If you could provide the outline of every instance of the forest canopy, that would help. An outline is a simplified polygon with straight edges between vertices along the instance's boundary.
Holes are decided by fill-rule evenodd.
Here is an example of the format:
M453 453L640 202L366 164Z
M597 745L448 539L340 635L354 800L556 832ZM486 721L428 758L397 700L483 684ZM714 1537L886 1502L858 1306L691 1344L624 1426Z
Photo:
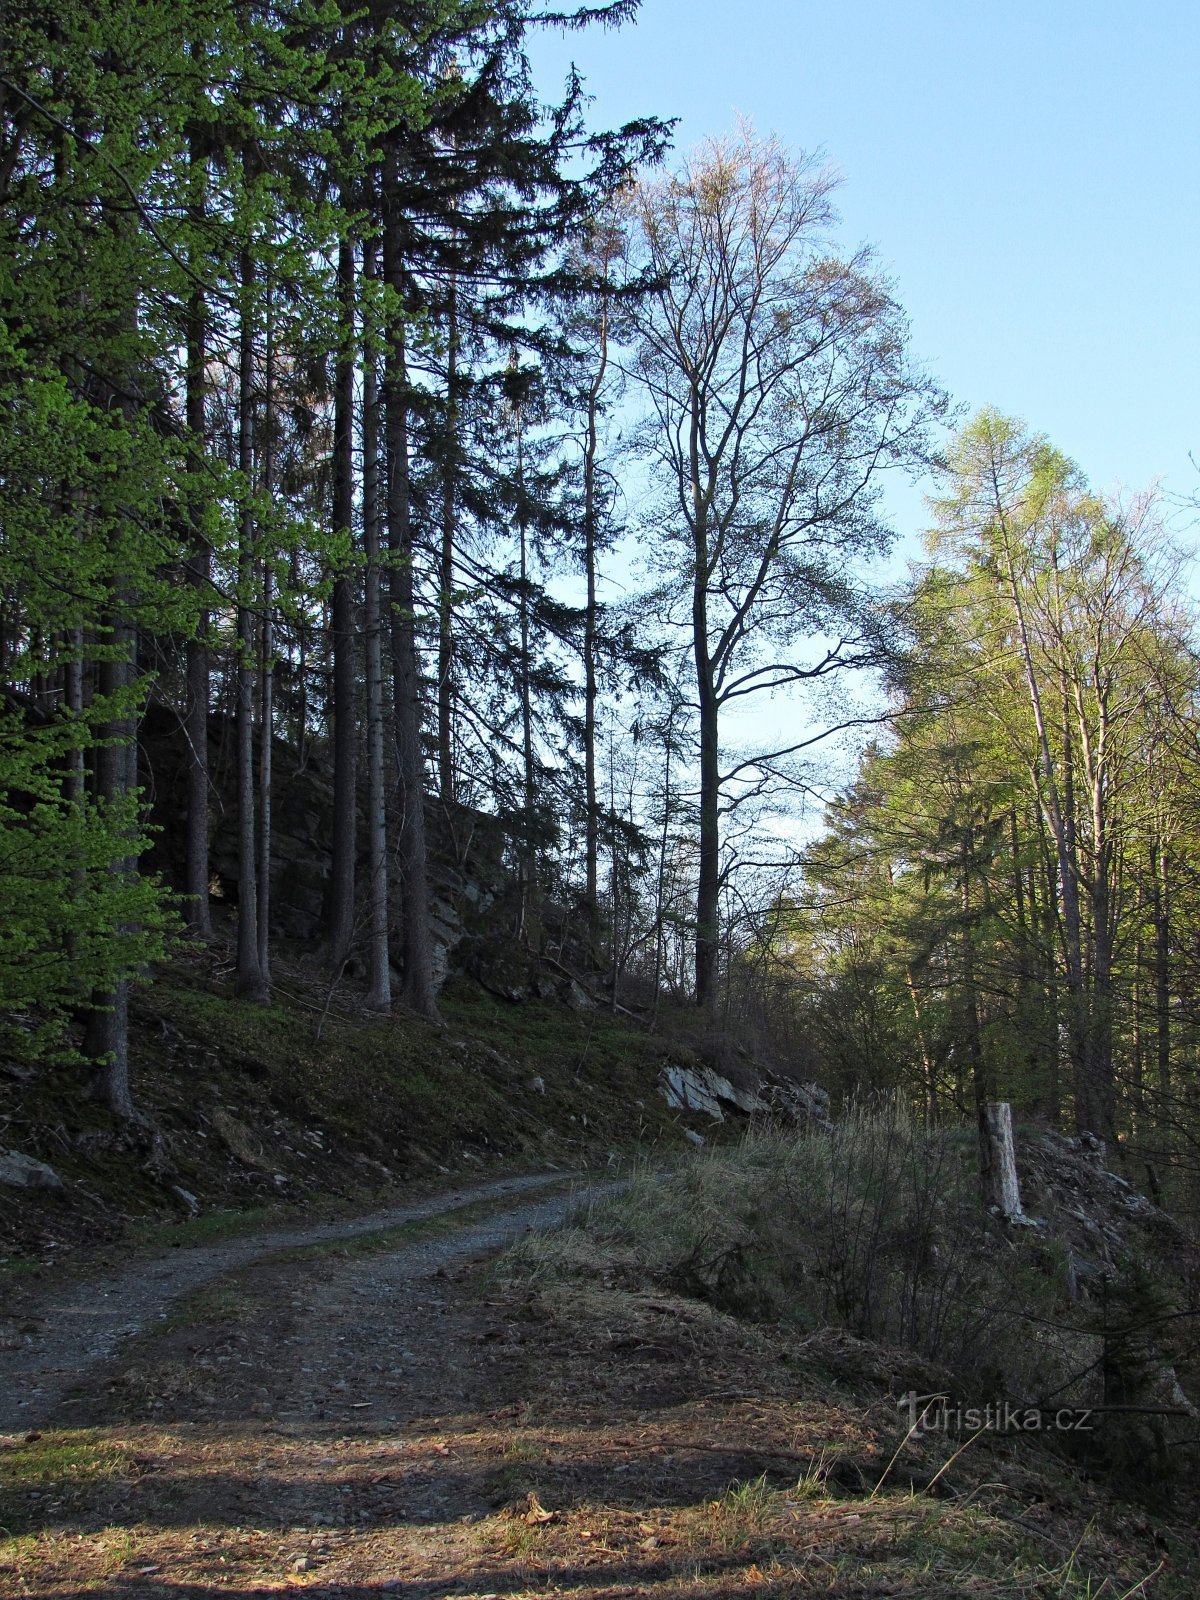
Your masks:
M118 1118L136 1117L126 1046L129 993L175 940L232 939L238 993L266 1002L278 938L277 761L327 763L334 807L320 946L333 981L358 971L371 1010L402 1004L435 1021L442 971L430 916L430 818L497 820L517 892L505 937L554 960L651 1020L671 1003L847 1091L891 1085L938 1119L997 1100L1137 1149L1156 1169L1195 1170L1198 757L1195 617L1155 499L1107 500L1033 427L986 409L954 434L951 402L917 357L898 295L868 250L841 248L830 170L746 126L677 157L659 116L596 131L574 71L551 103L535 93L528 46L538 29L631 23L637 0L544 13L524 0L288 0L269 8L217 0L19 3L0 23L0 1049L92 1061L98 1094ZM937 475L926 561L890 596L871 575L894 536L880 497L886 471ZM799 849L771 821L814 792L829 733L876 729L815 837ZM171 852L149 830L151 722L184 751ZM795 737L759 739L748 705L786 702ZM237 864L215 897L214 833L228 805Z

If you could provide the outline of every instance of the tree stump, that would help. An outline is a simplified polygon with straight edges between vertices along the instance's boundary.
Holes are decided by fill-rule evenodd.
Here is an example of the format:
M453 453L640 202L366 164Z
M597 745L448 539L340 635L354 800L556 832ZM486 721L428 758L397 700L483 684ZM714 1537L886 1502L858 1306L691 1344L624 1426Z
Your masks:
M989 1102L984 1106L980 1133L981 1175L985 1205L1010 1221L1023 1220L1013 1134L1011 1106L1008 1102Z

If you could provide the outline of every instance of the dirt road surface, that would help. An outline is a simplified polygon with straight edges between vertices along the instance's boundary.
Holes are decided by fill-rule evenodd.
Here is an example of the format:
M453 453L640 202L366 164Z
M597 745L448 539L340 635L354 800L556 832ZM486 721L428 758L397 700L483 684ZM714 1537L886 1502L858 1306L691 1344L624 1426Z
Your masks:
M173 1249L106 1278L66 1284L36 1297L36 1304L0 1337L0 1434L48 1426L68 1391L81 1385L96 1366L113 1356L122 1343L153 1331L155 1324L168 1320L173 1305L215 1279L263 1261L282 1250L348 1240L493 1201L499 1207L488 1219L397 1253L389 1263L388 1278L407 1286L466 1256L497 1249L528 1228L550 1225L564 1214L572 1200L569 1192L538 1200L529 1197L550 1186L565 1186L563 1172L511 1177L489 1183L459 1185L429 1197L357 1218L307 1227L275 1229L195 1247Z

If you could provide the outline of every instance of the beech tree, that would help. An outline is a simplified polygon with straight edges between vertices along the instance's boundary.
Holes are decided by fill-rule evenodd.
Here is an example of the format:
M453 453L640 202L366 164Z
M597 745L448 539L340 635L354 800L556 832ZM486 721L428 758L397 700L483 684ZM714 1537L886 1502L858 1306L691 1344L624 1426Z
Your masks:
M880 469L925 460L929 420L943 409L943 397L909 358L905 318L865 251L841 260L828 249L833 181L826 172L743 129L735 139L708 143L670 178L641 185L634 200L635 252L659 287L632 311L636 341L631 366L648 399L649 417L642 435L647 459L667 485L651 525L664 551L661 599L670 623L687 631L693 670L700 788L695 997L701 1007L713 1006L717 973L722 814L750 793L762 794L787 776L787 762L816 741L811 732L781 748L722 764L721 715L738 700L806 686L881 658L882 642L857 569L889 539L876 514Z

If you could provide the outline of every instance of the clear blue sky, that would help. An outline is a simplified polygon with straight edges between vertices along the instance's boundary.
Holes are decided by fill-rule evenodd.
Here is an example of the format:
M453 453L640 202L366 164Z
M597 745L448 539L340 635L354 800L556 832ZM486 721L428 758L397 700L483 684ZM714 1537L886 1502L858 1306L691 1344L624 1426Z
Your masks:
M678 117L678 148L730 129L738 112L795 148L822 150L844 179L840 200L845 244L872 242L911 318L916 350L955 397L973 409L987 402L1024 419L1076 459L1099 489L1143 489L1156 479L1179 496L1200 489L1188 452L1200 453L1197 383L1200 376L1200 0L1040 0L677 0L644 0L638 22L621 30L542 38L532 52L539 87L549 97L574 58L593 93L592 124L610 126L645 112ZM889 499L901 533L913 534L922 518L921 500L911 494Z

